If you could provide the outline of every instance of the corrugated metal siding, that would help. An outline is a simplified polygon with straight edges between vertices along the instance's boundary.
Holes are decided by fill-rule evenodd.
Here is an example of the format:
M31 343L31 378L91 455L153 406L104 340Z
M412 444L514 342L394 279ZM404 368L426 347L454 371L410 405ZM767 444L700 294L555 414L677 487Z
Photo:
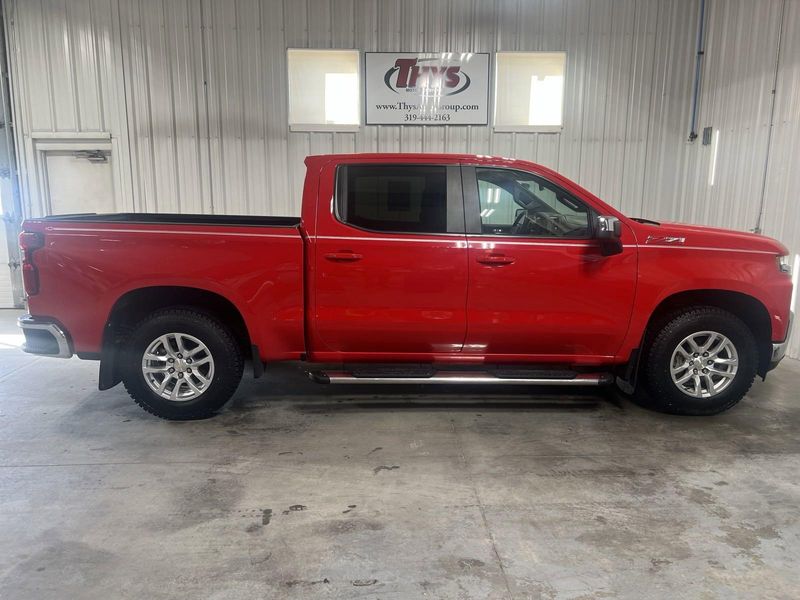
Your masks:
M680 0L554 0L442 1L316 0L308 2L265 0L19 0L8 5L14 19L23 127L35 133L109 131L130 151L118 187L131 193L127 205L137 210L299 214L305 155L312 153L363 151L462 151L524 157L557 169L626 210L660 212L665 197L671 205L681 189L675 174L680 158L674 147L683 139L689 101L697 3ZM291 133L287 127L285 47L358 48L362 50L490 51L566 50L568 54L565 123L562 134L494 133L490 127L463 126L363 127L358 133ZM28 204L32 213L39 211L33 180ZM124 89L122 104L111 106L115 89Z
M800 252L800 211L797 200L800 194L800 95L800 0L714 0L707 3L707 37L702 93L700 101L699 126L711 126L720 136L714 186L709 185L709 174L713 157L713 145L684 144L681 191L674 205L664 207L663 215L678 220L750 231L760 224L764 234L780 239L793 253ZM768 146L776 64L778 69L771 142ZM800 335L795 334L790 349L790 356L800 357ZM763 188L764 192L764 219L758 221ZM778 51L779 35L781 40L780 55Z
M780 240L796 253L800 252L800 0L786 0L781 38L780 57L778 64L775 107L764 198L763 232ZM789 356L800 357L800 322L795 327L789 350ZM800 306L796 305L794 309L796 313L800 312Z
M36 139L64 139L70 137L89 138L111 132L114 157L116 204L121 209L133 208L130 178L129 142L125 114L125 94L116 0L33 0L4 3L11 72L17 155L21 184L21 195L25 216L43 214L44 208L36 167Z
M202 64L201 13L198 3L191 0L168 2L157 0L144 0L135 3L127 2L120 3L120 23L127 111L135 209L139 211L160 212L212 212L209 164L208 126Z
M721 131L715 185L708 181L713 146L687 142L699 0L303 0L17 0L4 3L12 22L12 48L24 202L29 215L40 212L31 136L110 131L114 145L119 207L138 210L299 215L305 156L311 153L366 151L461 151L522 157L556 168L629 214L751 229L757 222L764 171L768 167L763 228L800 252L800 169L794 168L800 147L800 0L718 0L707 1L707 38L698 124ZM494 133L490 126L365 126L355 133L291 133L287 126L285 49L289 47L356 48L366 51L428 51L565 50L568 54L564 127L561 134ZM773 81L781 22L783 29L773 132L768 146Z
M13 121L6 55L5 36L5 23L2 23L3 29L0 33L0 122L2 126L0 130L0 214L3 218L0 222L0 308L10 308L21 303L21 274L19 266L20 257L17 245L18 225L18 216L21 211L19 203L14 146Z
M728 0L708 3L709 10L702 96L700 100L699 126L710 126L719 131L719 143L714 186L709 185L709 175L715 145L704 146L699 143L686 145L684 150L685 182L679 204L674 207L672 215L686 221L742 229L752 229L756 226L766 157L775 58L782 0Z

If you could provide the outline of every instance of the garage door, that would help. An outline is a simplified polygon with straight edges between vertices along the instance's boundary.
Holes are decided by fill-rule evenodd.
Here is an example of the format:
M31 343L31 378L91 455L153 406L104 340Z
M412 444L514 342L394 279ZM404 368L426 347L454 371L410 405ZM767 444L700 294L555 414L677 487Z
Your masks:
M0 308L11 308L14 306L11 281L11 274L9 266L9 256L6 232L2 222L0 220Z

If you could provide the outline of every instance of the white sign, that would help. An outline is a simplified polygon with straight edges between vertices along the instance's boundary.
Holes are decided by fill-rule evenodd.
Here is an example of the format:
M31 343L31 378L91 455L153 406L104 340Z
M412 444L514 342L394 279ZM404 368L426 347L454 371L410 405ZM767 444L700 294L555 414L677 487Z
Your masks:
M439 125L488 125L489 53L447 53L365 53L365 86L366 124Z

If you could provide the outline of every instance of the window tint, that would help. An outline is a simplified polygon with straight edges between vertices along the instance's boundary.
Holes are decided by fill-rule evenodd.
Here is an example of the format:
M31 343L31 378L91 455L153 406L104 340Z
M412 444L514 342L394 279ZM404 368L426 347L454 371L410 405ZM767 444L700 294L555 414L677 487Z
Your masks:
M339 216L347 223L367 229L392 232L443 233L447 231L447 186L446 167L409 165L396 166L386 165L351 165L344 169L345 176L340 179L339 200Z
M535 237L583 238L590 235L588 207L548 181L528 173L503 169L475 168L479 189L481 228L483 234L506 235L519 235Z

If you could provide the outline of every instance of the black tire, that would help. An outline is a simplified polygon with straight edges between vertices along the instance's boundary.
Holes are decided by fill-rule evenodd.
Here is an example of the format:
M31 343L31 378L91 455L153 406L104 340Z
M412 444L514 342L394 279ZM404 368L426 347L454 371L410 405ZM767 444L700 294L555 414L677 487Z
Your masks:
M243 374L243 360L240 348L229 329L210 315L190 309L174 308L157 311L137 324L120 348L120 367L124 386L136 403L148 412L161 418L172 420L189 420L207 418L213 415L229 400L236 390ZM149 386L143 373L142 362L145 351L158 337L170 333L186 334L203 342L213 358L214 372L207 387L193 399L174 401L161 396Z
M643 388L636 396L637 400L648 407L665 413L685 415L714 415L729 409L739 402L749 390L754 380L758 364L758 350L754 334L743 321L731 313L715 307L694 307L682 312L673 314L658 331L654 332L651 342L645 351L642 369ZM670 372L672 355L679 343L694 332L712 331L724 335L732 342L738 355L738 369L728 386L714 396L700 398L691 396L681 390L672 379Z

